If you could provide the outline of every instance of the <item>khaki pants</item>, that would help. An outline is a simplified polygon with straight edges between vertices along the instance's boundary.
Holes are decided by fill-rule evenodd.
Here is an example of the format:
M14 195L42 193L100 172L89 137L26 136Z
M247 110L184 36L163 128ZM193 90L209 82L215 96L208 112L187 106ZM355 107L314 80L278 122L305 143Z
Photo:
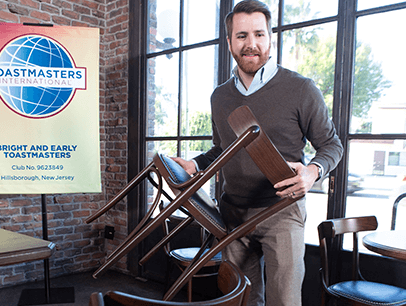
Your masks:
M255 230L244 237L233 242L222 251L223 257L235 263L250 280L252 284L248 305L263 306L301 306L301 290L305 272L304 263L305 246L304 241L304 227L306 216L305 199L301 199L256 226ZM231 205L223 200L220 203L220 209L224 220L229 230L231 230L265 208L258 208L241 209Z

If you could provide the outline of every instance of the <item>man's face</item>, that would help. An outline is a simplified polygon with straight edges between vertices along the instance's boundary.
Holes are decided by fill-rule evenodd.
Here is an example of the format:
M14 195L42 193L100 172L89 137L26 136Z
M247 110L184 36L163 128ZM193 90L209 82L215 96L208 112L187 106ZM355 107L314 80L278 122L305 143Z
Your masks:
M228 38L229 49L237 63L240 71L249 75L253 75L268 61L270 52L270 36L267 25L265 16L261 13L255 12L251 14L238 13L233 16L233 27L231 37Z

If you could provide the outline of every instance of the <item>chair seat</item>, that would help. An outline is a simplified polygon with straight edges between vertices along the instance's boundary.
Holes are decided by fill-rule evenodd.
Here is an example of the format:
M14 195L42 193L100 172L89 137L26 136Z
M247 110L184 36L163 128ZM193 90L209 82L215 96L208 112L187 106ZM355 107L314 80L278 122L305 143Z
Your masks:
M190 201L204 216L212 221L221 231L226 232L227 230L223 220L217 208L216 204L207 194L203 189L199 189L190 199ZM161 154L158 155L158 156L170 175L172 180L178 184L187 182L191 178L189 174L176 162L171 158Z
M188 262L192 261L192 260L199 251L201 249L197 247L189 247L187 248L183 248L172 250L170 253L171 256L180 261ZM219 264L222 260L222 258L221 251L214 256L211 260L212 261ZM202 253L204 254L209 250L207 249Z
M334 294L353 300L364 303L370 303L370 305L391 306L402 305L406 305L406 290L402 288L384 284L366 281L345 281L330 286L328 289L330 291Z

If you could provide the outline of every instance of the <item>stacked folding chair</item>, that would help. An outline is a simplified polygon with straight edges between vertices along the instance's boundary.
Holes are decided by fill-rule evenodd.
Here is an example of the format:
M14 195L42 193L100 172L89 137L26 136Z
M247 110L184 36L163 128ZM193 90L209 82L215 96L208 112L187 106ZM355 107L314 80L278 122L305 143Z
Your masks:
M276 183L296 175L277 150L261 127L250 109L246 105L238 108L229 116L228 122L238 138L207 168L191 177L175 162L170 158L160 154L155 155L152 162L117 194L112 200L97 212L86 220L87 224L101 216L123 198L136 186L146 178L158 189L154 202L148 212L136 227L116 250L111 253L103 264L93 275L95 279L103 273L142 241L164 222L173 213L179 209L189 216L176 227L143 257L138 263L144 264L159 248L163 246L194 220L206 229L210 234L193 261L183 272L164 296L164 300L171 300L188 281L213 257L233 241L242 237L254 229L256 225L299 199L284 198L274 205L265 209L230 232L228 232L214 201L200 188L240 150L245 149L255 163L272 184ZM158 215L151 219L152 213L156 210L163 194L171 201ZM175 195L173 200L163 189L163 180L167 183ZM151 173L156 173L156 179L152 177ZM212 244L213 239L217 239L216 243ZM203 253L208 246L209 250Z

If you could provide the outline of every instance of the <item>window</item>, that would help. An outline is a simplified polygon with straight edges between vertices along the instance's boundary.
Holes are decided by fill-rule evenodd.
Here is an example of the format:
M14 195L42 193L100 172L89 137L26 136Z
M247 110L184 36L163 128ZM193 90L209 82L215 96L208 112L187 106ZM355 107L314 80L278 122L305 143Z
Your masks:
M362 189L352 194L347 194L345 216L375 215L378 219L378 230L390 230L393 203L397 196L404 190L406 185L403 179L406 173L406 167L401 161L406 152L405 140L406 136L406 101L403 96L403 88L406 78L401 72L406 68L406 63L399 60L402 56L399 49L403 43L398 39L397 30L406 27L406 3L396 4L401 1L370 1L358 0L358 9L354 15L356 19L354 24L355 34L354 47L353 88L351 100L348 153L348 172L356 174L363 178ZM392 48L385 48L389 43Z
M402 94L402 86L405 82L402 41L398 33L406 26L406 1L382 0L283 0L264 0L270 7L272 14L272 56L283 66L313 79L321 90L345 149L343 160L325 181L317 182L307 197L307 207L308 215L305 240L310 244L318 244L317 225L325 219L349 216L377 215L380 229L390 229L392 201L406 186L406 102ZM140 105L145 105L143 142L145 149L141 153L146 165L155 152L165 152L169 155L178 155L188 159L211 147L211 131L209 99L214 88L228 78L232 67L226 44L223 22L225 15L238 0L209 0L205 1L187 0L143 0L147 5L148 24L145 31L147 38L145 53L144 95ZM314 151L309 143L304 154L310 158ZM214 197L214 179L206 188Z
M210 96L217 84L219 48L219 0L206 0L203 6L200 1L188 0L158 0L148 1L148 21L146 90L147 94L146 104L145 139L146 143L145 164L150 163L154 154L158 152L172 156L180 156L189 159L211 148L211 135ZM206 191L214 197L214 178L205 185ZM148 195L153 196L153 189L150 185ZM150 196L148 202L152 201Z
M400 153L401 152L389 152L388 163L389 166L397 166L399 165Z
M338 1L296 1L284 1L282 20L278 20L277 24L273 31L275 36L280 36L279 43L275 46L279 64L314 80L322 92L331 116L333 115L333 107L337 32L338 12ZM305 243L318 245L318 237L317 228L318 224L327 218L328 192L329 178L327 177L315 184L312 190L308 193L306 202L307 214L305 233ZM305 150L305 157L308 162L315 152L309 142ZM278 1L271 1L270 7L278 8ZM277 10L272 16L278 16Z

